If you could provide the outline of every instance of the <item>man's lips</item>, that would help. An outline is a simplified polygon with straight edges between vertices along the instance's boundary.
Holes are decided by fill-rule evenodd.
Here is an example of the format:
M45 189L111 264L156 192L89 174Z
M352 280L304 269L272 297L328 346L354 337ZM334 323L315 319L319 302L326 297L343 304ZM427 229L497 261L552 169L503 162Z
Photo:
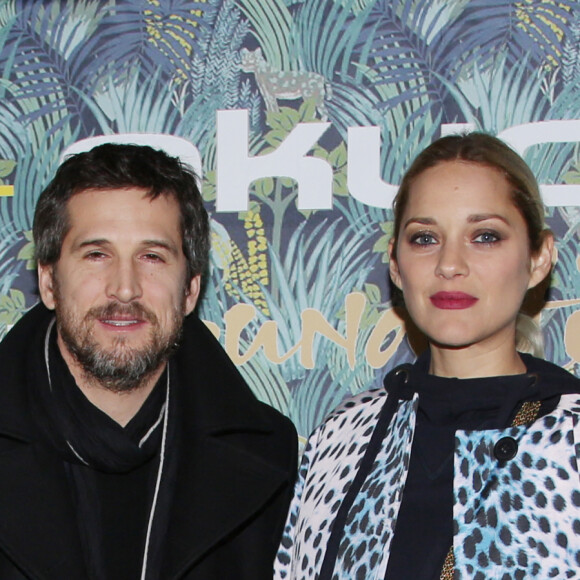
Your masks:
M465 309L474 305L479 300L476 297L462 292L439 292L429 297L434 306L441 309Z
M142 320L134 319L101 319L100 322L107 325L113 326L119 328L125 328L137 325L142 323Z
M135 313L122 313L120 312L116 313L104 313L100 316L97 317L98 321L104 326L108 328L112 328L116 330L133 330L141 326L147 322L145 318Z
M112 302L106 305L92 308L87 314L87 319L91 319L98 322L101 326L108 330L121 331L130 331L139 329L148 324L156 324L157 320L154 314L140 304L134 303L127 305L120 305Z

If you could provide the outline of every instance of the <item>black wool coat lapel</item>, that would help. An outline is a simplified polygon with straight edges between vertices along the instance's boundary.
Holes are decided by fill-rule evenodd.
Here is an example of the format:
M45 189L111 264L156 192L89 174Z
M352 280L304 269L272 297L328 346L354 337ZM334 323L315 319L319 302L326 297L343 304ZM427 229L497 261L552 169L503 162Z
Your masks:
M163 578L181 578L189 569L196 579L196 566L200 568L199 578L215 577L201 571L222 565L227 558L245 559L244 564L249 566L252 560L263 560L264 572L257 569L247 579L271 578L273 562L291 496L297 460L296 453L297 445L294 427L268 406L258 402L230 360L205 325L191 316L186 323L183 345L176 357L184 399L183 440L189 443L182 447L174 504L169 523L167 550Z
M86 577L72 499L62 460L40 440L29 412L26 387L27 353L31 338L42 326L46 327L53 314L39 306L22 318L0 345L0 578L8 580L27 578L49 579Z

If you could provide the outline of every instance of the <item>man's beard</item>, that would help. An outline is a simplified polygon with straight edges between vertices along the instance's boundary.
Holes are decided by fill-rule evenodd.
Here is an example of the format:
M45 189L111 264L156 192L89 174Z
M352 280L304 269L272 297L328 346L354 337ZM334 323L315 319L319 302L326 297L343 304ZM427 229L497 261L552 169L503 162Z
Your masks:
M104 306L90 309L82 319L74 313L64 307L56 291L56 309L57 326L60 336L67 348L89 378L95 380L103 387L114 392L128 392L138 389L150 375L160 368L178 346L185 315L183 302L180 309L173 312L170 326L165 332L161 329L156 315L137 302L126 304L111 302ZM95 338L93 334L94 324L100 320L112 318L116 315L123 315L145 320L149 323L151 331L147 344L138 348L129 346L127 337L122 336L116 337L109 348L104 348Z

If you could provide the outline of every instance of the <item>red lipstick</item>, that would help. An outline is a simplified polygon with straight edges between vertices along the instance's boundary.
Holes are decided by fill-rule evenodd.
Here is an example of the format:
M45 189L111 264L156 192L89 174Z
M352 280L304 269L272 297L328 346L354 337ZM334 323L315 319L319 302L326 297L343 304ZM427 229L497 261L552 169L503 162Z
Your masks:
M468 308L474 305L478 300L478 298L462 292L444 292L442 291L430 296L430 299L434 306L441 309L447 309L451 310Z

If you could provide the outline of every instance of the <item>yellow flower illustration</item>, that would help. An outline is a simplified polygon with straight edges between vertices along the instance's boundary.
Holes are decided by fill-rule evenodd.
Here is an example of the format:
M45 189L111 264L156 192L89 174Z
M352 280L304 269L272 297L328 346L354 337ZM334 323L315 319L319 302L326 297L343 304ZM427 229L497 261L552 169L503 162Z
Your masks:
M261 286L269 285L269 272L267 254L267 241L261 216L257 211L250 210L244 214L244 227L247 237L247 258L234 241L230 238L225 229L214 225L212 232L212 248L215 262L223 272L224 288L229 295L235 298L239 298L239 290L252 300L253 304L266 315L270 314Z
M192 18L187 20L182 16L174 14L169 15L156 12L154 9L144 11L148 41L164 54L169 60L175 63L179 79L183 80L187 78L186 71L191 68L191 58L193 54L193 46L196 36L191 28L198 28L198 20L204 13L199 9L192 9L188 11ZM149 5L155 8L160 8L160 0L148 0ZM175 45L176 42L185 54L186 59Z
M565 19L559 11L563 10L567 12L571 10L570 6L556 0L524 0L516 4L516 14L518 21L517 26L522 29L543 48L546 49L547 63L548 68L554 68L559 64L554 56L560 58L562 53L558 46L550 39L542 29L541 25L546 26L553 32L558 42L561 42L564 34L562 27L565 23Z

